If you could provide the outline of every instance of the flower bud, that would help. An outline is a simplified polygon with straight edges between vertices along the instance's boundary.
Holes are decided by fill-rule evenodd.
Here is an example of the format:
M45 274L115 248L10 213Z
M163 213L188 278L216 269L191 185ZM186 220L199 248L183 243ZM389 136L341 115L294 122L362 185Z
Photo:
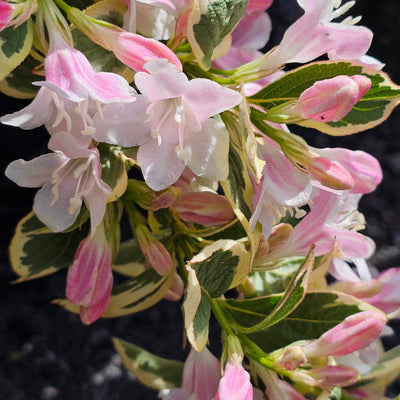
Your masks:
M176 273L175 273L173 281L168 291L164 297L167 300L172 301L176 301L180 300L184 292L184 284L182 278Z
M351 367L340 365L334 366L325 366L309 370L308 372L319 384L331 386L337 386L342 387L351 385L355 383L359 380L360 375L358 371Z
M105 236L103 225L101 223L96 230L94 235L86 237L79 245L75 255L73 263L69 269L67 279L66 296L71 303L80 305L80 314L82 322L86 324L90 324L99 318L105 310L110 302L113 279L111 269L111 250Z
M193 222L208 227L221 226L227 224L235 218L235 215L227 199L224 197L215 193L206 191L204 192L193 192L183 193L174 205L174 209L182 220L189 222Z
M13 8L14 6L7 1L0 1L0 31L1 31L8 26L11 21L12 16L13 12Z
M147 261L156 271L160 275L165 275L169 274L172 270L174 266L173 261L170 255L164 245L154 237L147 227L139 223L135 228L135 235L138 243Z
M279 365L283 366L286 370L293 371L306 362L306 359L303 348L300 346L290 346L285 349L282 355L277 361Z
M307 357L326 356L332 355L339 356L348 354L366 347L378 337L386 323L386 317L382 313L375 311L363 311L348 317L341 323L326 332L318 339L304 347L304 351Z
M218 392L217 393L213 400L230 400L234 399L239 400L253 400L253 389L250 381L250 377L249 373L245 370L241 364L237 365L229 361L226 366L222 377L219 382Z
M339 121L350 112L352 108L364 95L371 88L371 80L362 75L347 76L341 75L330 79L320 80L315 83L301 94L298 100L292 109L294 113L298 113L302 118L325 122L335 122Z

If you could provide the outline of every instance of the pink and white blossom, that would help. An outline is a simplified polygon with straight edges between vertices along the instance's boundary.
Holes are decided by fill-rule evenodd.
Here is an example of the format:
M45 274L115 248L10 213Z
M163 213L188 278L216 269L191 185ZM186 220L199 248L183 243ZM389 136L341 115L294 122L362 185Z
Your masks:
M7 1L0 0L0 31L1 31L7 27L10 23L12 18L13 10L13 4Z
M99 225L94 235L88 237L81 241L75 255L74 260L68 271L66 294L69 301L80 306L80 316L83 323L90 324L97 320L105 310L110 302L113 279L111 269L111 250L106 238L103 225Z
M33 210L39 219L54 232L60 232L70 227L76 219L84 202L90 211L92 234L100 223L104 215L108 197L111 193L111 189L101 178L101 168L99 152L96 148L89 148L81 147L73 137L64 132L59 132L52 137L49 144L50 149L63 147L64 153L58 151L40 156L28 162L20 159L12 162L6 169L6 176L22 187L42 187L35 196Z
M103 129L93 135L96 140L127 146L140 145L137 158L147 184L155 191L162 190L176 182L187 165L195 175L215 181L227 179L228 171L228 159L229 135L223 122L212 117L239 104L242 98L238 92L221 86L215 82L207 79L196 78L189 81L185 74L164 59L149 62L145 66L146 72L138 72L135 76L135 82L142 95L148 102L145 119L132 129L131 116L137 113L138 106L134 103L124 105L118 119L113 118L113 112L104 114ZM111 136L109 127L112 123L114 128Z
M187 400L191 399L202 400L212 400L217 392L220 378L220 364L217 358L205 347L201 352L197 352L192 348L187 359L186 359L183 372L182 385L180 388L172 389L168 395L163 400Z
M92 134L97 130L93 118L96 113L102 114L102 107L106 104L116 102L120 103L133 102L137 100L136 94L125 79L116 74L104 72L95 72L86 57L80 52L67 44L58 33L53 31L50 48L44 64L46 80L33 83L41 87L37 95L30 105L19 111L2 117L0 122L10 125L17 126L23 129L32 129L44 124L51 135L60 132L66 132L74 136L80 145L89 146L92 140Z

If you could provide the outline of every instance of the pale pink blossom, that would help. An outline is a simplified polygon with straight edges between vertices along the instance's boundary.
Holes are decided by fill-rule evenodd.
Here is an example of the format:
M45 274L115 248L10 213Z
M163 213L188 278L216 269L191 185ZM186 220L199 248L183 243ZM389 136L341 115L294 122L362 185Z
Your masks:
M243 365L235 363L229 360L225 367L222 378L220 379L217 393L213 400L253 400L253 389L250 380L250 376L248 372L244 370Z
M13 162L6 168L6 176L22 187L41 187L34 199L33 210L39 219L54 232L60 232L70 227L76 219L84 201L90 213L92 235L104 216L107 200L111 193L110 187L101 180L101 166L99 153L96 148L81 147L77 142L74 137L64 132L59 132L52 137L49 143L49 148L54 150L63 147L63 153L59 151L40 156L28 162L20 159Z
M298 114L305 119L311 119L324 122L339 121L349 113L352 108L364 95L371 88L371 83L370 79L362 75L357 75L351 76L341 75L333 78L318 81L302 93L292 109L293 113Z
M23 129L32 129L44 124L51 135L60 132L66 132L74 136L80 145L88 147L92 140L92 135L96 130L96 126L93 120L94 115L98 113L102 114L101 109L105 104L116 102L121 103L137 101L136 94L125 79L116 74L103 72L97 73L83 54L66 43L58 33L52 32L50 48L44 62L46 80L33 83L42 87L30 105L19 111L2 117L0 122L10 125L17 126Z
M66 294L69 301L80 306L80 316L83 323L90 324L99 318L105 310L110 302L113 279L111 269L111 249L106 239L103 226L100 224L93 237L89 236L81 241L75 255L74 261L68 271Z
M364 151L356 150L356 151L343 148L326 148L320 149L312 148L312 150L322 157L338 163L347 170L351 176L353 183L349 193L355 193L364 194L369 193L375 190L377 186L382 180L382 169L377 159Z
M279 248L268 254L265 258L272 259L297 255L306 255L312 245L316 245L314 251L316 256L329 253L332 249L336 240L338 250L344 259L368 258L372 255L375 249L375 245L373 240L356 231L364 228L364 218L357 210L357 206L361 195L352 194L347 191L342 192L330 191L315 188L312 195L310 204L311 210L294 228L286 242Z
M331 22L346 12L354 3L349 1L337 9L337 3L333 0L319 1L321 0L298 0L299 5L304 9L304 15L297 20L294 24L287 29L281 42L267 58L269 64L277 67L287 63L306 63L322 55L327 53L329 58L336 59L357 60L365 55L371 43L373 34L370 30L364 27L355 25L356 19L348 18L341 23Z
M164 59L146 63L145 69L149 72L138 72L135 76L135 82L142 95L149 102L146 111L143 121L132 128L131 116L137 113L137 104L125 104L118 118L113 118L114 112L104 113L103 129L93 135L97 140L125 146L140 145L137 158L147 184L155 191L162 190L176 182L187 165L195 175L215 181L226 179L228 174L228 161L229 135L224 124L219 120L212 117L239 104L242 98L238 92L221 86L214 81L198 78L189 81L185 74ZM145 141L139 144L138 135ZM109 125L114 126L111 136Z
M253 183L254 189L254 195L252 201L253 212L250 222L253 229L258 220L262 225L264 238L268 238L275 222L276 224L286 212L288 209L293 214L303 215L297 208L308 203L312 191L311 178L309 174L305 173L294 167L280 151L278 146L272 141L265 138L266 142L264 146L259 146L258 150L260 158L266 162L262 174L262 180L259 185Z
M386 318L383 313L375 311L364 311L349 316L344 321L327 331L318 339L304 346L304 351L307 357L332 356L340 356L348 354L368 346L379 336L386 323Z
M205 347L201 352L197 352L192 348L187 359L186 359L184 367L181 387L176 389L172 389L168 395L164 400L188 400L192 399L201 400L212 400L217 392L220 378L220 364L217 358Z

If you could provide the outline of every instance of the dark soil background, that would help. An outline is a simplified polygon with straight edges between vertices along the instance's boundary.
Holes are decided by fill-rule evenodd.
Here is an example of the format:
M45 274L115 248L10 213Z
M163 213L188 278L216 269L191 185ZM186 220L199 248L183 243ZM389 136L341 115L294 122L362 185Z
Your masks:
M183 323L179 304L163 301L150 310L134 315L111 320L101 320L90 326L84 326L77 317L50 303L55 298L63 297L65 285L65 271L43 279L14 285L9 283L16 278L8 262L7 247L16 224L30 210L35 190L21 189L4 177L4 170L7 164L17 158L30 159L45 152L47 136L42 130L27 131L1 126L0 145L2 149L0 185L1 189L0 222L0 400L92 400L157 399L157 392L144 387L124 369L110 342L112 336L123 338L163 357L184 359L188 350L182 350L183 336L182 328ZM368 225L366 233L376 241L378 250L372 261L380 269L400 266L400 109L396 109L387 121L372 130L349 137L331 138L316 132L303 132L309 142L317 147L336 146L365 150L379 159L384 171L384 180L375 192L363 198L360 207L366 217ZM363 15L362 24L374 30L375 38L369 54L386 63L385 71L389 74L394 82L400 84L400 2L396 0L360 0L352 10L351 15ZM276 0L270 11L274 26L271 43L278 42L287 26L300 16L295 0ZM11 99L1 95L1 115L20 109L29 102ZM400 343L400 325L395 321L391 324L397 334L386 343L390 346ZM219 344L218 328L213 326L210 336L211 341L217 349ZM390 391L392 396L400 393L399 386L395 384Z

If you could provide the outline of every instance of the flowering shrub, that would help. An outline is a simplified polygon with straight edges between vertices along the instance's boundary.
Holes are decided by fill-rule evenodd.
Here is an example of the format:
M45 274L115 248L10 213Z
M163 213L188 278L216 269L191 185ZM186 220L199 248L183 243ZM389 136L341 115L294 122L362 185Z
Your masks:
M354 5L336 0L297 0L304 14L288 28L279 44L263 54L272 26L267 12L272 0L107 0L79 2L81 9L61 0L28 0L24 2L0 1L0 90L9 96L34 99L25 109L1 117L1 123L29 130L44 124L49 134L48 153L28 161L17 159L6 168L6 176L21 186L39 188L31 211L18 225L10 247L11 265L21 281L42 277L67 267L66 297L54 302L79 315L84 324L146 310L164 298L182 302L185 336L191 349L185 363L163 359L119 338L113 342L123 361L143 383L160 391L160 396L168 400L331 399L384 399L387 386L397 377L400 366L400 346L384 352L380 338L389 320L399 316L400 296L397 289L400 270L395 268L374 276L367 261L376 248L372 240L360 232L366 223L357 208L361 196L374 190L383 177L378 161L368 153L340 148L313 148L295 131L297 125L335 136L349 135L370 129L384 121L400 101L400 90L382 70L383 64L367 55L373 33L351 17L336 21ZM211 312L221 326L223 350L218 358L208 350ZM128 220L132 232L121 235L121 221ZM122 284L114 284L115 273L125 279Z

